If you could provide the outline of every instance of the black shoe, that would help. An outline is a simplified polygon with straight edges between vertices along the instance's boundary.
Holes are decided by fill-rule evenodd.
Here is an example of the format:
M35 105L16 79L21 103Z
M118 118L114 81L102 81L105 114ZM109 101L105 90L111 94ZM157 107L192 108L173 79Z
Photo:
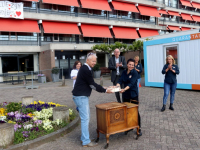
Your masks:
M169 108L170 110L174 110L173 105L174 104L170 103L170 107Z
M137 136L142 136L142 133L140 128L139 130L139 135Z
M161 112L165 111L166 107L166 105L163 105L162 110L161 108Z

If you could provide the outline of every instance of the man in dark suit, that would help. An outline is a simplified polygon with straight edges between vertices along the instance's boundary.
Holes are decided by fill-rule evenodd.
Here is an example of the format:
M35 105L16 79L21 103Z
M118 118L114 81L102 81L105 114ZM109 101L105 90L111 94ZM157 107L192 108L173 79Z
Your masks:
M111 82L113 82L113 85L116 85L123 71L123 70L127 68L127 64L126 63L125 58L124 56L120 56L120 51L119 49L115 49L114 54L114 55L111 59L110 57L108 67L111 71L112 70L111 78ZM116 92L115 94L118 102L121 103L120 96L119 92Z

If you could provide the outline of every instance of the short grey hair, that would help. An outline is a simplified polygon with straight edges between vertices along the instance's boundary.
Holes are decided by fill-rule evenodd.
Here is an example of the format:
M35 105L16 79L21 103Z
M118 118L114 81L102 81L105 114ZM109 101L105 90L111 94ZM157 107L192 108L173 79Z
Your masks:
M116 52L117 49L119 52L121 51L117 48L113 51Z
M87 56L86 60L87 59L91 59L93 55L96 59L97 57L96 53L88 53Z

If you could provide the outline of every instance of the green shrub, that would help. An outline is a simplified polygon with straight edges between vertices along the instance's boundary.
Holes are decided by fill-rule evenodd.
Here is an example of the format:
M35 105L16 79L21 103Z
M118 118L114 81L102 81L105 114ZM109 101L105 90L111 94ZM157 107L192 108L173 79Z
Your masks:
M19 111L22 107L22 103L18 103L13 102L9 103L6 107L7 108L7 112L12 112Z
M100 69L100 65L98 63L93 67L93 71L99 71Z
M51 72L53 73L51 74L58 74L60 69L56 67L53 67Z

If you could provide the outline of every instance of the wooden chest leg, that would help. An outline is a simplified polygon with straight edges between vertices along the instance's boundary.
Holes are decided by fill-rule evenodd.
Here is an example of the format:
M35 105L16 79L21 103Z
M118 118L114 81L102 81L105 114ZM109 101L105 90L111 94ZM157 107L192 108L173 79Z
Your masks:
M109 146L109 136L111 135L107 134L106 135L106 139L107 143L104 148L105 149L107 149Z
M99 139L99 132L97 128L96 132L97 130L97 138L95 142L98 143Z

